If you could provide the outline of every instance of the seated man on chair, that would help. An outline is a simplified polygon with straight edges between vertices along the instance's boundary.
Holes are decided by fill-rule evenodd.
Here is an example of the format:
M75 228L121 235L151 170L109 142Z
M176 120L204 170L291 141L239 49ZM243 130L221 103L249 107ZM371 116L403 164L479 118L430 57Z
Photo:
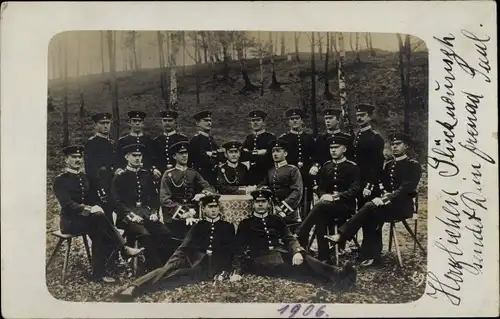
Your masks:
M259 188L265 186L270 188L274 195L274 199L277 205L277 212L287 223L300 221L299 208L303 194L303 182L301 173L298 167L287 163L286 158L288 154L287 150L289 145L286 141L278 139L270 142L268 146L269 153L272 153L272 158L274 162L274 166L268 172L264 180L258 186Z
M243 272L248 272L273 275L288 274L294 269L306 272L324 280L343 283L348 285L356 282L356 270L348 262L342 268L326 264L313 257L302 248L281 217L271 214L271 204L273 193L268 188L261 188L252 192L253 201L253 214L240 222L236 236L233 263L233 273L230 278L231 282L240 280Z
M160 247L167 242L170 236L168 228L160 221L159 214L159 201L152 171L142 168L142 157L146 147L142 144L130 144L123 147L123 151L128 164L125 169L116 173L112 182L112 195L116 203L117 215L117 225L125 230L130 237L137 240L142 247L145 247L146 269L151 270L161 266L162 262L162 248L166 250L166 246Z
M138 289L142 290L151 284L154 284L160 281L170 280L180 276L198 273L202 275L199 279L206 278L213 278L221 280L228 275L231 269L231 259L233 248L235 235L235 231L234 227L231 223L221 220L218 200L221 195L208 195L200 199L203 206L204 219L193 225L182 243L164 266L153 271L135 280L125 289L115 296L119 301L130 301L138 295Z
M135 256L142 252L142 249L137 249L126 246L124 239L117 230L106 217L102 208L93 203L89 194L89 182L87 177L82 170L84 147L77 145L64 147L63 153L66 157L66 164L65 171L55 178L53 188L56 197L61 207L60 229L63 234L88 234L92 242L92 276L98 281L109 283L115 282L114 278L110 277L106 274L105 263L106 253L104 247L109 242L114 243L122 252L126 256L130 257Z
M414 211L414 206L413 199L416 194L416 190L421 176L421 167L418 162L407 157L406 153L410 140L408 135L401 133L394 133L390 135L391 146L394 158L385 164L383 171L380 185L379 186L383 196L375 198L368 202L346 223L339 230L339 234L326 237L335 243L340 244L357 232L359 228L363 227L363 240L360 255L362 261L361 266L366 267L378 263L380 259L382 248L382 226L386 221L397 220L403 220L411 217Z
M181 141L174 144L170 147L170 151L176 163L175 167L165 171L162 177L160 187L160 204L162 208L163 221L175 238L182 240L188 232L192 223L194 217L197 217L198 201L202 196L215 193L215 189L195 170L187 166L188 162L188 150L189 142L185 141Z
M217 167L216 187L219 194L226 195L246 194L245 189L241 190L242 187L246 186L248 175L248 168L243 164L239 162L241 154L241 150L242 144L237 141L231 141L223 144L224 154L226 158L226 162L221 164Z
M346 220L355 212L356 202L356 197L359 190L359 170L356 164L346 159L345 154L346 148L350 143L350 138L342 135L333 135L328 140L332 160L328 161L322 166L318 179L318 196L320 196L320 200L313 208L310 213L296 231L300 243L303 247L307 247L311 228L315 225L318 245L318 258L323 261L331 262L329 251L328 242L324 236L326 235L327 226L336 219L340 218Z

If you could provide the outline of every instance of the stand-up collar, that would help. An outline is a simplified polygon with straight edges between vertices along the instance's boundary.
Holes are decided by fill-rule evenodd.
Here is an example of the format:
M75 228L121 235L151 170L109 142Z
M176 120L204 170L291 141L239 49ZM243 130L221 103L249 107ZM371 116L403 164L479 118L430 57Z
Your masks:
M226 163L229 167L236 168L238 167L238 163L233 163L229 161L226 161Z
M332 159L332 162L336 164L338 164L342 163L346 161L346 157L343 157L343 158L336 161Z
M178 164L176 164L175 168L181 171L186 171L188 167L186 166L182 166Z
M209 134L205 132L200 130L199 132L198 130L198 134L208 137L211 136Z
M256 218L261 218L261 219L265 218L270 214L267 212L263 213L265 214L260 214L256 212L253 212L253 216L258 217Z
M206 220L211 223L213 224L214 223L220 220L220 216L217 216L214 218L205 217L205 221Z
M140 169L140 167L136 168L134 168L129 165L127 165L126 169L133 172L138 172Z
M372 128L371 125L367 125L369 126L362 127L360 128L360 132L364 132L370 130Z
M144 135L141 131L141 133L136 133L130 132L129 135L131 136L138 137L142 137Z
M287 165L287 161L285 160L278 163L275 163L275 167L278 168L280 168L286 165Z
M297 135L299 135L303 133L303 129L302 131L297 131L292 129L291 128L290 133Z
M327 130L327 133L333 135L333 134L337 134L341 132L341 130L339 129L335 129L337 130Z
M262 129L258 131L254 131L254 134L257 136L262 134L266 132L266 129Z
M395 161L399 161L403 160L407 158L407 155L405 154L402 155L398 157L394 157Z
M175 130L168 132L164 132L164 135L169 137L170 136L171 136L177 133L176 130Z
M95 136L106 139L109 139L109 135L106 135L99 132L95 132Z
M79 170L72 169L68 167L64 169L66 170L65 171L69 173L75 174L79 174L83 171L81 169Z

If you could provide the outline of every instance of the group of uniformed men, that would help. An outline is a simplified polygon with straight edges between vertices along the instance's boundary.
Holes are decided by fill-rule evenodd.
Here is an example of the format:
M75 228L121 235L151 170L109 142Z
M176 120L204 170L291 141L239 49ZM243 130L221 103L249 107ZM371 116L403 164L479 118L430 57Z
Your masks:
M286 272L287 258L291 258L291 264L304 266L291 268L303 269L328 280L335 280L350 284L356 280L356 270L350 262L341 267L332 266L328 240L342 248L362 227L363 239L360 252L361 266L369 266L380 261L381 249L381 226L387 220L407 218L413 214L413 201L421 173L420 165L405 154L411 139L403 133L390 134L393 157L384 164L384 140L370 125L375 107L367 103L355 106L359 130L354 137L339 130L340 109L328 108L323 111L326 131L316 139L304 130L304 112L300 109L290 109L285 112L291 129L279 137L265 130L266 111L252 110L248 115L252 131L242 142L232 140L220 146L211 134L213 112L203 111L193 115L198 131L191 139L176 131L178 113L172 110L162 111L159 115L164 132L154 139L143 133L145 113L141 111L129 111L130 132L115 143L110 138L111 113L99 113L92 116L96 133L82 146L74 145L63 148L66 159L66 170L55 179L54 192L61 205L61 232L87 232L92 240L92 268L95 279L113 283L104 266L106 253L105 244L119 248L124 256L134 256L144 253L147 273L117 295L122 299L131 299L144 284L207 268L207 275L220 279L240 280L243 272L273 269L273 273ZM218 197L233 194L250 194L253 199L253 214L239 223L236 233L233 225L221 219ZM319 252L316 259L309 248L310 234L314 226ZM329 227L334 221L342 224L337 235L327 236ZM141 248L133 248L129 238L138 241ZM202 220L197 219L199 203L203 213ZM125 240L115 227L125 229ZM113 211L117 218L113 222Z

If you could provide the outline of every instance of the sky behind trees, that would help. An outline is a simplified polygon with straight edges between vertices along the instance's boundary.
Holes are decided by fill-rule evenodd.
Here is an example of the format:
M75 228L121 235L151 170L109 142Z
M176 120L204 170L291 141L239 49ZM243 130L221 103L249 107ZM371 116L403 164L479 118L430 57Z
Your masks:
M48 50L48 74L50 79L59 77L59 68L63 70L64 55L68 60L68 77L79 75L102 73L102 56L104 56L104 71L109 72L108 42L106 32L102 32L103 36L103 46L101 50L101 31L72 31L56 35L50 42ZM157 31L137 31L135 38L136 54L141 69L159 68L159 56ZM134 61L131 45L125 45L129 36L128 31L115 31L116 47L116 71L122 71L126 68L131 68ZM399 48L396 34L382 33L370 33L373 48L390 51L397 51ZM194 38L188 34L193 31L186 31L185 42L187 52L183 55L182 45L176 57L177 66L194 64ZM311 48L310 42L311 32L299 32L298 46L299 52L310 52ZM260 43L264 43L269 40L269 32L261 31L249 31L246 35ZM285 50L286 54L295 52L294 39L294 32L284 32L285 44ZM353 45L355 48L355 33L344 32L344 44L346 52L351 50L350 44L351 36ZM279 42L275 52L280 55L281 32L272 32L273 41ZM412 37L412 44L419 45L417 50L426 50L425 43L416 37ZM365 33L359 33L359 50L366 50ZM323 51L326 52L326 32L321 32ZM168 51L168 43L164 43L164 50ZM247 57L251 57L251 50L247 50ZM315 51L320 48L317 44ZM318 33L316 33L316 43Z

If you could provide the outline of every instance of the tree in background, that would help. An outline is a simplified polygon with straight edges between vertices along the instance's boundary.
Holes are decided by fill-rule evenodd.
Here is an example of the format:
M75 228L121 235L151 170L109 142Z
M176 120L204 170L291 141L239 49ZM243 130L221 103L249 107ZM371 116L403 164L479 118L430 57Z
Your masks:
M286 49L285 42L285 32L281 32L281 56L285 56Z
M132 65L133 65L135 71L137 71L140 69L140 65L138 60L137 51L136 40L139 36L137 31L128 31L125 36L125 47L129 50L131 59L132 59L131 64Z
M323 54L323 50L322 37L320 32L318 32L318 46L319 44L318 49L319 59L321 60L323 59L322 52Z
M399 49L399 66L401 85L401 92L403 96L404 100L404 108L403 112L404 126L404 131L407 135L409 132L410 120L409 118L411 105L410 78L411 59L412 51L410 39L410 35L406 35L404 41L403 40L402 35L398 33L396 35L398 39Z
M316 81L315 58L315 41L314 32L312 32L311 45L311 99L310 104L311 110L312 122L313 136L316 137L318 136L318 126L317 122L316 103Z
M182 36L182 31L176 31L174 32L169 32L170 38L170 53L169 57L170 79L170 108L174 109L178 109L178 99L177 76L177 57L181 48Z
M376 56L375 50L373 49L371 33L367 32L365 34L365 40L367 49L370 53L371 56L374 57Z
M238 60L240 65L240 70L242 78L244 82L244 86L240 89L239 93L255 92L260 88L253 84L250 79L246 67L246 60L244 57L244 47L246 43L248 36L246 32L239 31L235 31L233 35L234 43L236 48Z
M277 91L282 91L281 84L277 81L275 65L275 51L273 43L273 32L269 32L269 41L270 45L269 48L269 53L271 64L271 82L269 86L269 89Z
M118 93L118 89L116 73L116 62L115 47L116 38L115 31L107 31L108 52L110 64L111 95L112 103L112 110L113 124L111 130L111 135L114 140L118 141L120 134L120 120L119 116Z
M295 54L296 62L299 63L300 63L299 51L298 47L298 43L300 35L300 33L298 32L294 32L294 40Z
M68 33L61 35L61 39L58 41L58 45L59 57L64 57L60 61L60 70L63 70L63 108L64 106L63 115L63 147L68 146L69 144L69 132L68 109L68 50Z
M100 36L101 44L100 49L101 47L101 73L104 73L105 71L104 47L105 46L104 42L104 31L100 31Z
M360 63L361 62L360 55L360 47L359 38L359 34L357 31L355 34L355 50L356 48L355 55L355 59L356 63Z
M333 99L333 95L330 91L329 86L328 69L330 50L330 35L328 31L326 34L326 50L325 57L324 78L324 82L325 90L323 95L326 100L331 100Z
M165 55L163 46L164 42L164 35L162 31L157 31L158 51L159 56L160 78L160 86L162 98L164 102L165 109L168 109L168 93L166 76L166 70Z

